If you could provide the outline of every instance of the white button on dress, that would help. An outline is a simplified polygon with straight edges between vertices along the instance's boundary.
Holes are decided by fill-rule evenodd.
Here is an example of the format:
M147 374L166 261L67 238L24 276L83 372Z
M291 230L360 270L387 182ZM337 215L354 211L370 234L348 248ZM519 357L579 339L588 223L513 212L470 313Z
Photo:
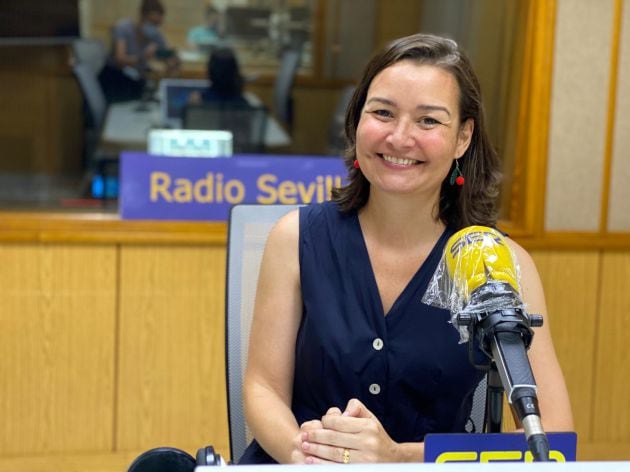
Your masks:
M384 344L381 338L375 338L373 341L373 348L378 351L379 351L383 348Z

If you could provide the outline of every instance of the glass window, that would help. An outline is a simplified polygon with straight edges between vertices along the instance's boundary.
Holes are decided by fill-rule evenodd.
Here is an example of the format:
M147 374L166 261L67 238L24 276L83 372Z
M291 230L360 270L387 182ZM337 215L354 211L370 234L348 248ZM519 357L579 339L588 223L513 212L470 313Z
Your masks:
M527 0L202 0L162 0L166 13L159 28L180 63L177 69L160 69L157 61L138 104L95 104L77 77L76 62L88 62L93 70L100 71L112 50L112 27L123 17L137 22L139 1L117 0L79 0L81 35L91 41L92 55L101 55L97 61L80 60L77 48L70 45L0 47L0 60L7 65L0 73L0 100L5 104L0 111L0 146L6 151L0 162L0 205L6 208L39 207L88 207L101 204L84 198L93 191L94 153L99 152L113 162L120 149L147 149L146 131L166 125L161 117L160 81L165 78L204 81L211 52L227 46L234 51L245 80L245 94L268 108L269 115L288 138L265 147L266 152L277 154L338 154L343 100L373 51L394 38L421 31L446 35L456 39L470 55L482 84L490 134L504 161L507 189L511 188L517 125L519 90L521 84ZM291 49L299 54L296 72L282 83L283 53ZM130 135L141 120L131 119L122 112L143 114L142 128L136 137ZM114 143L104 143L116 129L128 137ZM509 207L510 191L504 191L504 208ZM107 171L116 174L115 165Z

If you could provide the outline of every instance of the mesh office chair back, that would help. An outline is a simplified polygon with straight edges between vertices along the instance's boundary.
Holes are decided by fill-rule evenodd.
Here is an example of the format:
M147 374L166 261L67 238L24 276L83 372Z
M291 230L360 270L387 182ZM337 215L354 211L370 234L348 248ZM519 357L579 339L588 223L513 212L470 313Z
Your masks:
M263 250L271 227L282 216L299 206L295 205L244 205L235 205L231 211L229 220L228 241L226 321L226 364L230 449L232 461L237 461L242 455L251 438L243 413L242 392L243 377L246 363L251 320L253 312L256 287Z
M107 58L107 51L104 44L100 39L92 38L82 38L72 42L72 49L75 60L88 66L97 77L105 65Z
M77 62L73 67L74 74L78 82L86 104L89 117L92 126L99 135L104 124L107 111L107 102L101 86L95 73L91 65L81 62Z
M256 289L262 255L269 232L276 221L290 211L296 209L300 205L264 205L242 204L233 207L230 214L228 234L228 250L226 296L226 367L229 429L231 458L234 463L239 460L252 438L244 416L242 396L242 387L248 348L248 343ZM486 382L485 377L476 389L471 414L465 429L469 432L483 432L485 416Z
M100 179L109 173L113 176L117 174L117 168L112 172L108 172L108 166L117 167L118 153L113 150L105 149L101 145L101 137L107 114L108 107L104 93L93 66L87 63L77 62L73 67L74 74L79 84L84 100L86 115L84 134L84 164L86 171L79 190L82 196L105 197L106 193L100 186ZM117 191L112 190L108 196L114 197ZM96 175L98 183L94 181Z

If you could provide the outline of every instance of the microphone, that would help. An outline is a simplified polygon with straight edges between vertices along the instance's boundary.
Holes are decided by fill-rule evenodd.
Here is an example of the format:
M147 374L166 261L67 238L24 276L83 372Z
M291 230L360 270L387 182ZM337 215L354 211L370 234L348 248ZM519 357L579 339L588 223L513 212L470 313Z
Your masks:
M471 362L475 367L484 368L476 363L473 357L473 341L477 341L481 350L491 360L498 373L509 403L523 426L530 450L537 461L549 461L549 444L541 423L536 392L537 388L526 351L530 346L533 334L532 327L542 326L542 317L538 315L528 315L520 295L519 268L507 242L501 233L490 227L472 226L463 229L451 236L446 245L443 258L423 298L423 302L451 310L452 323L460 332L460 342L469 342L469 353Z

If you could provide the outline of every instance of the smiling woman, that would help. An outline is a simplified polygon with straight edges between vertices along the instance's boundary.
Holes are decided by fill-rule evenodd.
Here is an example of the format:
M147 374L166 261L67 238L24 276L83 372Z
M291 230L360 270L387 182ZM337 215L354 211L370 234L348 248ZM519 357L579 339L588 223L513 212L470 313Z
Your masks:
M388 52L376 56L368 65L348 107L345 131L349 145L346 158L349 167L355 159L368 170L350 170L349 185L337 193L338 202L343 210L357 209L365 205L372 193L383 190L382 184L388 180L389 191L410 192L403 178L414 174L423 174L413 185L417 185L426 202L439 202L439 217L444 224L458 226L474 224L495 225L498 216L496 202L500 177L499 162L487 135L479 83L469 61L453 40L430 35L412 35L390 44ZM469 181L466 187L454 187L446 177L449 171ZM410 159L422 164L407 168L408 173L402 174L402 169L393 160ZM381 167L380 162L388 163L396 173L371 172Z
M332 201L305 206L284 216L272 229L264 251L256 297L243 392L245 413L254 438L238 463L298 463L365 462L410 462L423 460L425 434L464 432L475 389L485 374L468 363L468 348L453 339L454 333L444 317L451 315L420 302L449 238L457 230L470 225L496 226L500 164L486 134L478 81L467 57L453 40L434 35L416 34L392 41L369 60L348 107L346 122L348 184L332 193ZM531 350L531 364L540 388L539 403L545 414L545 427L552 431L572 430L572 415L564 382L548 328L545 324ZM507 241L519 256L524 297L537 313L546 313L541 285L531 257L513 241ZM469 183L454 187L448 174L459 170ZM263 412L274 410L272 418Z
M0 404L0 469L19 471L91 468L110 472L124 470L141 451L162 443L165 437L193 452L204 438L227 457L229 449L224 383L214 373L224 371L225 223L121 221L117 214L98 209L58 212L57 200L72 197L65 193L70 172L80 169L81 96L63 47L7 46L0 51L0 125L0 201L12 210L0 212L1 258L0 357L21 361L3 363L3 400ZM627 367L627 324L630 301L630 161L627 157L630 121L630 0L579 1L567 0L312 0L312 67L302 69L296 81L293 153L322 149L326 123L342 90L358 73L370 51L396 37L422 31L440 32L457 40L472 58L484 92L489 134L503 162L502 219L500 226L529 249L541 273L550 314L550 325L575 409L575 422L580 442L578 460L630 460L630 409L625 408L630 389ZM80 0L92 8L94 23L85 35L107 38L111 20L135 11L138 0ZM164 0L170 13L166 34L175 39L186 30L174 20L197 8L189 18L199 23L202 2ZM361 280L357 290L365 292L377 282L354 266L365 262L368 240L345 238L362 257L348 260L355 273L343 272L343 284ZM268 178L264 183L264 196L270 199L298 188ZM264 76L250 85L263 100L271 96L272 77ZM385 354L389 338L369 339L368 348ZM309 280L318 287L330 283L328 274ZM54 177L65 176L61 196L55 190ZM378 319L379 326L398 322L395 315ZM361 460L361 454L348 447L350 463ZM402 244L408 235L402 232L389 240ZM239 4L262 5L262 0L238 0ZM278 273L286 273L289 265L280 259ZM348 234L358 235L358 223Z
M459 92L456 80L450 73L438 67L418 64L412 60L404 60L378 73L369 88L365 106L356 132L358 145L356 155L363 173L368 180L374 179L371 193L378 192L383 185L385 191L405 192L414 191L416 186L426 196L439 194L442 183L453 165L453 157L460 159L470 144L474 125L473 118L461 120L458 100Z

